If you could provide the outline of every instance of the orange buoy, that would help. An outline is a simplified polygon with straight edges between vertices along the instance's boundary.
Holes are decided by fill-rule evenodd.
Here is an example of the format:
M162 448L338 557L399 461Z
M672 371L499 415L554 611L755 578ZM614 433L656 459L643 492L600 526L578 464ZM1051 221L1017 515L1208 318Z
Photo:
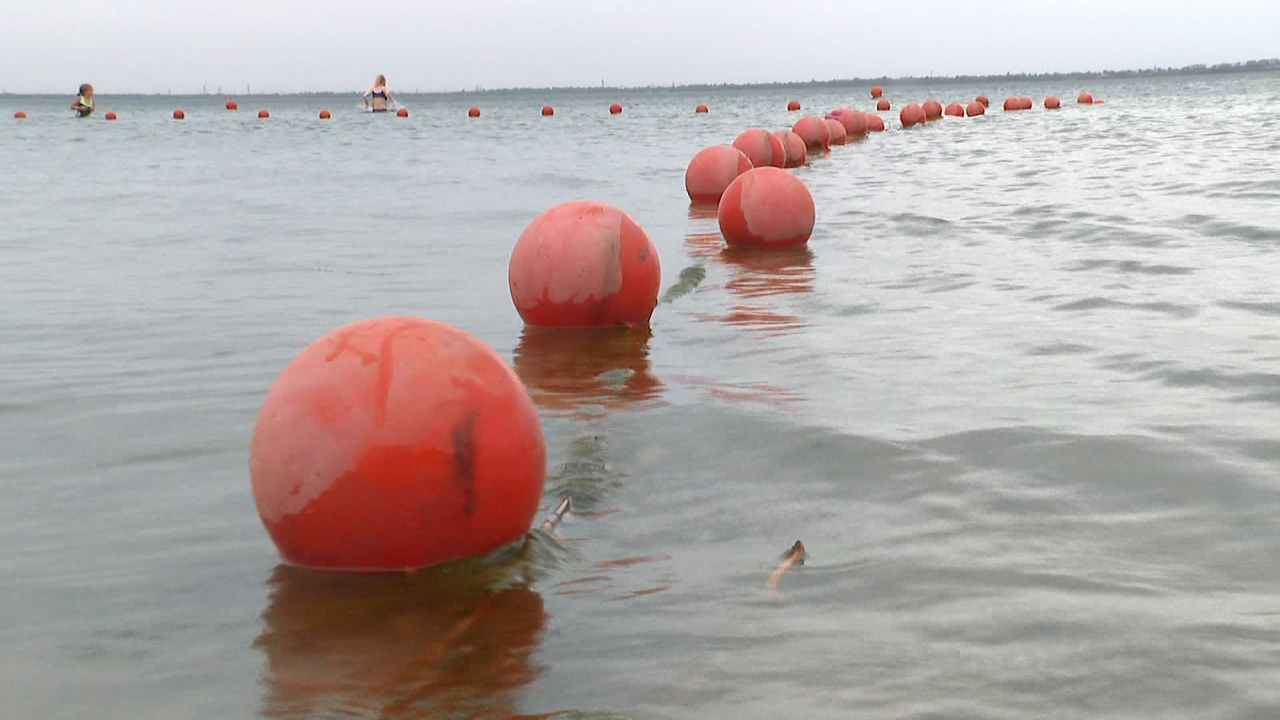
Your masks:
M847 142L858 140L865 135L868 130L868 122L867 115L861 111L850 108L844 108L837 119L843 126L847 136Z
M940 102L935 99L931 99L924 102L922 105L926 115L926 120L931 121L942 119L943 114L943 107Z
M107 111L104 116L104 120L114 120L118 119L117 114L113 111Z
M471 118L476 118L480 117L481 113L479 108L475 106L471 106L468 111L468 116Z
M709 109L707 105L700 102L695 108L695 112L700 114L709 112Z
M878 101L876 106L877 110L882 112L891 110L891 104L889 100L885 98L880 98Z
M864 116L867 122L867 128L868 132L883 132L886 128L883 118L881 116L872 114L865 114Z
M396 112L396 116L402 118L409 117L410 114L407 108L400 107Z
M765 129L752 128L744 131L733 141L732 145L746 155L754 167L760 167L769 166L782 167L785 160L785 148L781 146L781 141Z
M185 113L181 108L173 110L173 118L180 120L185 118Z
M1034 107L1034 103L1032 99L1028 96L1021 96L1019 99L1023 110L1029 110Z
M908 128L914 125L926 122L926 117L925 112L921 105L914 103L910 103L904 106L900 112L900 123L903 128Z
M258 111L257 117L261 119L270 118L270 113L266 109L262 109Z
M314 569L355 572L401 572L487 552L521 537L529 528L540 502L545 476L545 443L535 406L509 365L482 341L450 325L422 318L400 316L361 320L328 333L304 349L284 368L269 390L258 415L249 451L252 491L261 520L285 562Z
M989 107L990 103L989 98L985 95L980 95L974 100L983 105L984 108Z
M319 113L319 119L330 119L331 115L330 111L326 109L322 109Z
M980 116L985 114L985 105L977 100L970 102L966 108L966 114L970 117Z
M947 105L944 110L944 115L955 117L965 117L965 108L959 102L952 102Z
M1098 98L1093 100L1092 104L1106 104L1107 100L1100 98Z
M1003 111L1014 111L1022 109L1020 97L1010 96L1003 102Z
M25 119L27 116L25 112L21 110L16 110L13 116L16 119Z
M647 326L657 303L661 277L657 250L647 234L629 215L616 207L590 200L576 200L554 206L537 216L526 228L515 245L509 263L509 285L513 303L526 324L541 327Z
M541 110L542 116L550 116L554 115L554 110L552 106L548 105L544 105Z
M1047 109L1059 109L1061 105L1061 101L1057 96L1049 95L1044 99L1044 107Z
M824 119L823 122L827 126L828 134L828 144L831 146L847 144L848 136L847 131L843 123L837 119Z
M686 191L693 202L718 202L724 191L737 176L754 167L748 156L736 147L729 145L714 145L702 149L693 157L687 166L685 176Z
M801 108L801 104L796 100L790 100L787 105L787 111L799 111Z
M824 119L813 116L807 116L799 119L793 126L791 130L804 141L808 150L820 150L828 148L830 143L830 131L826 124Z
M609 107L609 112L614 115L622 113L623 109L621 103L613 102Z
M233 99L228 98L225 103L225 109L233 111L238 109L238 103Z
M781 142L785 153L785 159L783 167L788 168L800 167L807 163L807 152L804 140L790 130L780 130L773 133Z
M1088 92L1083 92L1079 94L1077 100L1078 104L1093 104L1094 100L1093 96Z
M815 207L811 193L802 181L793 174L776 168L756 168L741 175L732 182L720 202L716 217L722 234L729 245L762 248L778 248L799 245L807 242L812 233L815 217Z
M871 95L872 99L878 99L882 97L884 91L883 87L879 85L876 85L871 88Z

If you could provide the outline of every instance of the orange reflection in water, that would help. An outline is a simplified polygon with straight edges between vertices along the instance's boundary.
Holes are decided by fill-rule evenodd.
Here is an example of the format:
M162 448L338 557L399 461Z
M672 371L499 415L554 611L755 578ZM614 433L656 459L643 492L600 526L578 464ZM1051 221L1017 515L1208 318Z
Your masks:
M797 316L782 312L772 303L767 302L765 298L795 294L806 294L813 291L815 276L812 251L806 246L781 250L750 250L725 248L721 242L719 251L706 257L729 268L731 274L724 287L738 297L748 302L737 302L725 315L703 316L704 319L722 321L749 331L771 335L788 335L807 326L808 322ZM686 241L691 245L695 240L691 234Z
M532 662L547 617L540 594L521 586L493 592L469 579L470 574L429 571L412 575L358 575L323 573L280 565L272 575L270 600L263 616L265 628L254 644L267 657L261 681L266 689L263 716L273 718L360 717L399 718L441 718L508 717L515 713L517 692L538 677L543 670Z
M601 409L616 409L659 398L664 390L663 384L650 370L648 343L652 332L646 328L553 329L526 327L514 352L513 366L535 403L545 410L581 416L598 415Z

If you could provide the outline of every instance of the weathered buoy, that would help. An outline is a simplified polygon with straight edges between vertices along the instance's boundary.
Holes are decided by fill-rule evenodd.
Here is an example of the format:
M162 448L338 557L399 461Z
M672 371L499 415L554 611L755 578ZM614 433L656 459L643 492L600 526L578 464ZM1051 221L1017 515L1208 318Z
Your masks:
M722 234L729 245L760 248L778 248L804 244L812 234L815 217L815 207L811 193L802 181L792 173L774 168L756 168L738 177L727 189L718 207L717 218Z
M891 104L889 100L885 98L880 98L877 102L876 106L877 110L883 112L891 110Z
M867 122L867 128L868 132L883 132L886 128L883 118L881 116L872 114L865 114L864 116Z
M982 104L984 108L989 107L990 103L989 98L985 95L978 95L975 101Z
M1019 99L1022 110L1029 110L1034 107L1034 103L1032 99L1028 96L1020 96Z
M944 110L944 115L954 117L965 117L965 108L959 102L952 102L947 105Z
M554 115L554 110L552 106L548 105L544 105L541 110L541 114L545 117Z
M18 119L25 119L27 116L25 112L21 110L18 110L14 112L13 118Z
M1049 95L1044 99L1044 107L1047 109L1059 109L1061 105L1061 100L1057 96Z
M661 277L657 251L648 235L629 215L615 207L591 200L577 200L554 206L537 216L523 231L513 250L509 264L509 285L513 303L526 324L541 327L561 327L647 326L656 305Z
M1016 96L1008 96L1003 104L1003 111L1014 111L1021 110L1021 100Z
M914 103L910 103L901 109L899 117L902 128L908 128L914 125L926 122L926 115L921 105Z
M319 119L330 119L331 115L330 111L326 109L322 109L319 113Z
M225 103L225 109L233 111L238 109L238 103L233 99L228 98Z
M934 99L928 99L921 106L925 114L925 120L930 121L941 119L943 111L943 107L940 102Z
M874 85L871 89L870 93L873 99L878 99L882 97L884 90L882 86L878 85Z
M315 569L356 572L401 572L487 552L519 538L529 529L541 499L545 474L545 444L535 406L511 368L483 342L452 326L426 319L400 316L358 321L328 333L299 353L276 378L259 411L249 451L252 490L261 521L286 563Z
M104 116L104 120L115 120L118 118L117 114L113 111L107 111Z
M979 100L971 101L966 108L966 114L970 117L980 116L985 114L985 107Z
M1093 100L1092 104L1106 104L1106 100L1101 98L1097 98Z
M806 116L799 119L792 127L792 131L804 141L808 151L828 149L830 142L830 132L824 119L813 116Z
M609 107L609 112L614 115L622 113L623 109L621 103L613 102Z
M396 112L396 116L402 118L409 117L410 114L407 108L401 107Z
M1087 92L1083 92L1078 95L1077 100L1078 104L1093 104L1094 99L1091 93Z
M807 150L803 139L790 130L780 130L773 133L782 143L785 153L784 168L791 168L803 166L807 161Z
M173 118L180 120L185 118L185 113L181 108L173 110Z
M828 142L829 146L843 145L846 144L848 138L847 130L841 121L837 119L826 119L822 121L826 124L828 132Z
M718 202L724 191L737 176L751 169L753 165L747 155L737 148L729 145L714 145L702 149L691 159L686 169L685 179L686 191L693 202Z
M261 119L270 118L270 113L266 109L262 109L257 113L257 117Z
M787 105L787 111L799 111L801 108L801 104L796 100L790 100Z
M710 112L707 105L700 102L695 108L695 113L701 114Z
M468 111L468 116L471 118L476 118L480 117L480 109L475 106L471 106Z
M746 155L751 162L753 167L763 167L768 166L783 167L785 162L785 150L780 140L767 130L755 128L742 131L731 145Z
M846 142L852 142L856 141L864 136L868 130L867 121L867 115L861 111L850 108L844 108L838 119L843 126L847 136Z

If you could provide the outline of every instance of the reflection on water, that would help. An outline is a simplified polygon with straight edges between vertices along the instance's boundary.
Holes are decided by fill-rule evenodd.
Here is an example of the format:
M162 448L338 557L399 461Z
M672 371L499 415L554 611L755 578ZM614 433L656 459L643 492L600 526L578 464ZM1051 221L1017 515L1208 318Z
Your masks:
M514 352L513 366L535 403L544 410L575 417L588 417L659 398L664 390L662 382L650 371L649 342L652 332L647 328L553 329L526 327Z
M689 219L717 221L718 203L704 202L694 202L689 205L688 215Z
M814 287L815 272L813 264L813 253L807 244L792 248L766 251L735 249L725 249L720 256L721 261L735 269L735 275L725 286L733 293L743 298L755 298L773 295L811 293Z
M358 575L323 573L285 566L277 566L270 580L271 595L263 617L265 628L254 645L265 654L263 716L274 718L360 717L399 718L451 718L508 717L514 713L516 692L539 676L543 669L532 661L547 617L540 594L523 585L492 590L494 574L476 570L477 561L412 575Z

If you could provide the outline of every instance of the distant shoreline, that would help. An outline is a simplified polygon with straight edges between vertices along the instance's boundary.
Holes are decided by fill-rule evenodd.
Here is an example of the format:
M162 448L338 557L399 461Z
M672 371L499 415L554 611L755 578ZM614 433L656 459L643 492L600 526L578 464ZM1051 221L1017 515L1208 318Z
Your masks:
M1157 77L1206 76L1280 71L1280 58L1211 65L1196 64L1178 68L1162 68L1055 73L1008 73L1001 75L913 76L776 82L766 83L681 84L637 86L577 86L478 88L470 90L441 90L420 92L401 89L397 94L409 96L475 96L540 92L552 93L698 91L712 91L758 89L796 89L838 87L873 84L919 85L924 84L967 84L987 82L1046 82L1076 80L1081 81ZM225 93L118 93L146 97L254 96L254 93L232 91ZM302 91L274 93L256 93L261 96L333 96L358 95L357 91ZM62 97L68 93L11 93L0 90L0 96L45 97Z

